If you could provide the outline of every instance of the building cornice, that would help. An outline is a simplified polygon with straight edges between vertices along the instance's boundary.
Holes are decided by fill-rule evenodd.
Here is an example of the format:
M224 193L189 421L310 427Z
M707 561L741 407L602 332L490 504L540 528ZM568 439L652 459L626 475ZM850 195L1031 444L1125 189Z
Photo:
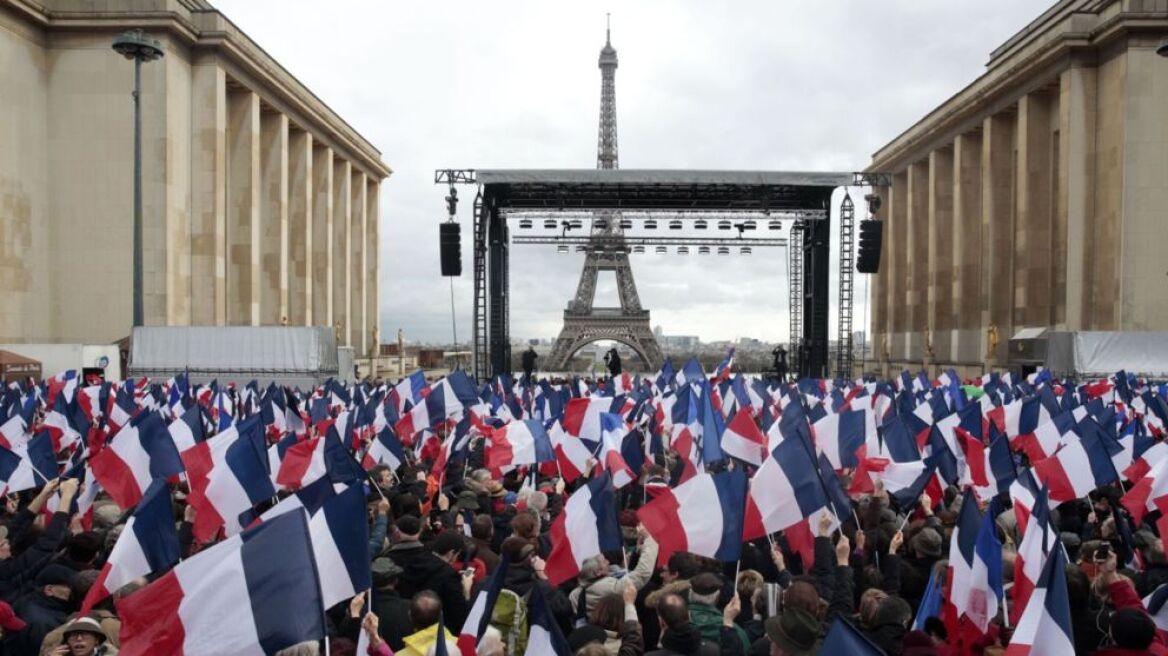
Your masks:
M1024 94L1053 83L1059 74L1079 61L1093 59L1136 34L1168 35L1168 12L1117 11L1123 7L1119 0L1079 0L1053 9L1030 25L1031 31L1020 33L996 51L987 71L873 154L870 171L896 171L926 156L930 151L951 142L960 134L978 129L985 117L1011 106ZM1078 7L1088 5L1092 12L1078 11Z

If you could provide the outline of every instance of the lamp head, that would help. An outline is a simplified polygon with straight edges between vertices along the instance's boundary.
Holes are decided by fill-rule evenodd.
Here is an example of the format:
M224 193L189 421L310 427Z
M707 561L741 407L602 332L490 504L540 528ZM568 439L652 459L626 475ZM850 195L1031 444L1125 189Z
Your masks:
M135 59L147 62L162 58L164 54L160 42L146 35L141 29L122 33L115 37L112 46L114 50L128 59Z

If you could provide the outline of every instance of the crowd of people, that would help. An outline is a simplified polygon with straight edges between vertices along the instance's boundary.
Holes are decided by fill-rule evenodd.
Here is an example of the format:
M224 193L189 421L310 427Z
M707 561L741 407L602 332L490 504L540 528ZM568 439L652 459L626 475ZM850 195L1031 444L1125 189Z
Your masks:
M0 478L7 482L0 511L0 656L89 656L162 652L123 643L124 611L135 595L160 584L167 570L148 569L107 596L91 594L127 556L115 548L134 530L134 506L119 506L89 465L104 448L126 453L119 434L156 413L173 429L192 407L199 418L194 443L209 441L250 417L259 417L268 453L335 435L366 475L344 483L361 489L367 507L360 558L344 566L364 570L370 587L324 610L323 635L277 648L261 641L237 653L508 656L541 653L587 656L877 654L900 656L1033 653L1168 654L1167 557L1160 536L1161 435L1168 417L1164 388L1124 374L1081 384L1041 376L1027 381L995 376L973 381L905 375L895 381L803 381L784 385L732 375L727 365L713 375L666 371L655 378L558 381L500 378L468 391L460 380L334 383L311 390L192 384L184 378L84 386L68 375L8 385L0 399ZM765 535L742 541L735 560L722 560L696 538L704 518L685 518L690 548L643 522L643 509L695 477L741 471L753 478L768 465L711 449L745 412L763 440L763 461L783 441L805 440L819 462L816 493L846 492L827 512L804 512L780 531L764 516ZM182 562L212 556L250 523L219 522L209 539L198 528L201 490L185 454L186 471L163 474ZM1112 476L1098 473L1086 493L1057 500L1058 475L1041 463L1088 441L1086 422L1105 431ZM565 509L597 476L629 469L633 480L613 491L613 515L590 528ZM604 408L624 421L616 438L602 427L596 442L569 408L577 400L612 399ZM500 465L490 451L511 446L502 430L523 421L534 426L537 455ZM312 482L308 475L288 485L279 456L268 469L278 493L247 510L258 516ZM616 547L590 551L571 535L602 532L609 518L619 527ZM855 434L823 432L823 417L855 412L864 418ZM902 486L889 471L921 461L921 474ZM37 440L51 440L54 471L33 453ZM573 570L567 578L548 565L567 549ZM1009 480L990 454L1008 445ZM906 425L916 460L894 441ZM568 441L586 445L586 459L573 462ZM184 653L201 653L199 636L186 635ZM802 505L806 490L797 486L784 506ZM743 536L741 511L726 524ZM1042 451L1046 424L1060 427ZM985 520L975 544L967 531ZM393 447L376 457L377 440ZM332 477L331 460L318 475Z

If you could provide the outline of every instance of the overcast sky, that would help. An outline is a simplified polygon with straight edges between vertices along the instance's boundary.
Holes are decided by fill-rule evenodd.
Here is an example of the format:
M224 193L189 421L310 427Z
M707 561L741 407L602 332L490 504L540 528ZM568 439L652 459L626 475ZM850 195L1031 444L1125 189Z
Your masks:
M612 11L612 41L621 62L616 77L620 167L860 171L872 153L980 75L991 51L1050 6L1053 0L770 0L719 2L704 0L639 0L607 3L534 0L449 0L442 2L351 0L211 0L230 19L378 148L394 173L381 188L381 335L389 341L401 326L410 341L442 342L451 340L449 280L439 277L437 223L445 217L444 189L431 183L436 168L595 168L599 100L598 52L604 42L605 12ZM748 336L775 341L787 339L786 266L783 250L743 257L633 255L633 266L642 303L667 334L695 334L708 341ZM512 335L553 338L579 278L583 254L558 255L551 246L512 248ZM459 342L469 339L472 293L470 233L472 188L462 188L464 276L453 280ZM856 330L865 318L865 276L857 276ZM601 281L597 304L616 304L615 286ZM833 334L836 266L832 266Z

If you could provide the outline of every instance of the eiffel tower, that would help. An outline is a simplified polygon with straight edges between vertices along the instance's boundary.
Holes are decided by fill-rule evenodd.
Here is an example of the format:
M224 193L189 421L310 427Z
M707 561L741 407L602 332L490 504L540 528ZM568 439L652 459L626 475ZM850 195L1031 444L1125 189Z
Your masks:
M619 212L601 211L594 214L584 266L576 294L564 312L564 325L549 357L548 368L555 371L567 370L572 355L586 344L601 340L613 340L627 345L639 356L647 370L656 370L664 362L661 350L650 327L650 312L641 306L623 238L624 230ZM609 170L618 168L617 132L615 97L615 72L618 65L617 52L611 45L610 29L606 29L606 43L600 52L599 65L602 80L597 163L597 169ZM600 271L613 271L616 278L620 308L594 307L597 278Z

